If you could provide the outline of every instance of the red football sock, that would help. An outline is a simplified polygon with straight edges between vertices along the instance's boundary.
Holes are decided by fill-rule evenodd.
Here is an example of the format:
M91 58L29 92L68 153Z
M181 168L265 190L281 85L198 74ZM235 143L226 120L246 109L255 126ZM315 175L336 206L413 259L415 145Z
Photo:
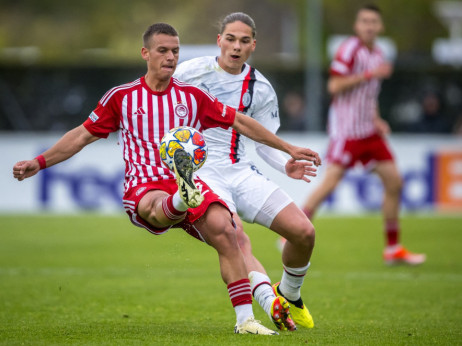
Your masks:
M391 219L385 221L385 234L386 246L393 246L399 243L399 232L400 232L398 220Z
M252 299L251 288L249 279L242 279L235 282L231 283L227 286L232 305L236 307L237 305L252 304Z

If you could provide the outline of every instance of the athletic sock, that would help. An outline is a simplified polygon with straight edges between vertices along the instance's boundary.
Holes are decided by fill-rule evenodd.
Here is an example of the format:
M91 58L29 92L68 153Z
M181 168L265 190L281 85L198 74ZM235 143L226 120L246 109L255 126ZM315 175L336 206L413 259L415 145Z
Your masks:
M270 278L265 274L260 272L254 271L249 272L249 277L251 288L252 294L255 299L269 316L271 316L271 306L273 302L276 297L272 288Z
M282 295L287 299L292 302L296 302L301 298L300 289L302 285L307 271L310 266L310 261L305 267L297 268L292 268L285 266L280 284L279 289Z
M175 208L179 211L186 211L189 207L181 198L178 191L173 194L172 197L172 203Z
M254 317L252 306L252 297L250 283L249 279L242 279L235 282L231 283L227 286L231 302L235 310L237 322L238 326L239 325L246 321L250 317Z
M399 225L399 221L395 219L389 219L385 221L385 242L387 247L392 247L396 246L399 242L399 231L400 233Z
M162 199L162 208L165 215L171 220L177 220L183 218L184 215L187 209L182 210L181 205L179 208L174 206L174 200L175 195L170 195Z

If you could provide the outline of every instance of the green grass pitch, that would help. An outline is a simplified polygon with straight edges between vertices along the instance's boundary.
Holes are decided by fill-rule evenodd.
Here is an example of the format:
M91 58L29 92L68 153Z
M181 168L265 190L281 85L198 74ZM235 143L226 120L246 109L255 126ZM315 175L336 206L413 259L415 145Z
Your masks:
M403 243L413 250L427 253L427 263L419 267L385 267L381 259L383 240L380 216L349 218L324 216L315 220L317 239L311 267L301 293L315 320L315 329L281 333L277 336L233 335L235 317L225 286L220 279L216 251L178 230L173 230L162 236L155 236L131 225L125 216L105 216L87 214L80 216L0 216L0 345L64 345L69 344L92 345L265 345L269 344L300 345L310 344L325 345L462 345L462 219L457 217L407 216L402 219ZM280 254L276 248L276 235L260 226L246 225L256 255L265 266L273 281L279 281L281 274ZM269 327L274 327L258 305L254 303L255 316Z

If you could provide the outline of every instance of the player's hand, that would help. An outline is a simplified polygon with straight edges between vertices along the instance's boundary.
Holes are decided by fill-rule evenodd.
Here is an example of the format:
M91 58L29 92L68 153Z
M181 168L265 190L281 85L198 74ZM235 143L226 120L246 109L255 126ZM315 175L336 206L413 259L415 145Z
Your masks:
M297 161L292 158L290 158L287 162L285 166L286 175L294 179L303 180L309 183L311 180L307 177L316 177L316 171L317 171L316 167L313 167L313 162L309 161Z
M376 118L375 119L375 125L377 133L381 136L385 136L391 133L391 130L389 125L386 121L379 117L378 117Z
M296 146L292 146L292 150L290 150L289 154L293 159L298 160L304 160L313 162L316 166L320 166L321 164L321 159L317 152L311 150L307 148L298 147Z
M21 181L34 175L40 170L40 166L37 160L33 159L34 160L29 160L17 162L13 167L13 174L14 178L20 181Z
M393 71L393 67L392 64L388 63L383 63L380 65L375 69L371 71L371 74L373 78L384 79L389 78L391 75Z

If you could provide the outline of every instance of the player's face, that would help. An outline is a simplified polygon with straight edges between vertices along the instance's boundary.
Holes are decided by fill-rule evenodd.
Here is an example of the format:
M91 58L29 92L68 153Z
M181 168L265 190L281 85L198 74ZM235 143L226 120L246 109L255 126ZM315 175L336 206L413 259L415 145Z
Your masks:
M365 9L358 12L354 26L354 30L357 35L362 42L367 45L372 45L374 41L377 36L383 29L381 17L377 12Z
M219 59L219 66L229 73L234 74L240 74L243 65L247 60L255 49L256 41L253 37L251 27L239 21L227 24L222 34L218 34L217 43L221 50L221 53Z
M141 52L143 59L147 61L148 73L150 74L156 79L160 81L169 81L173 74L176 68L179 56L179 52L180 46L178 37L164 34L156 34L151 40L149 47L143 47Z

